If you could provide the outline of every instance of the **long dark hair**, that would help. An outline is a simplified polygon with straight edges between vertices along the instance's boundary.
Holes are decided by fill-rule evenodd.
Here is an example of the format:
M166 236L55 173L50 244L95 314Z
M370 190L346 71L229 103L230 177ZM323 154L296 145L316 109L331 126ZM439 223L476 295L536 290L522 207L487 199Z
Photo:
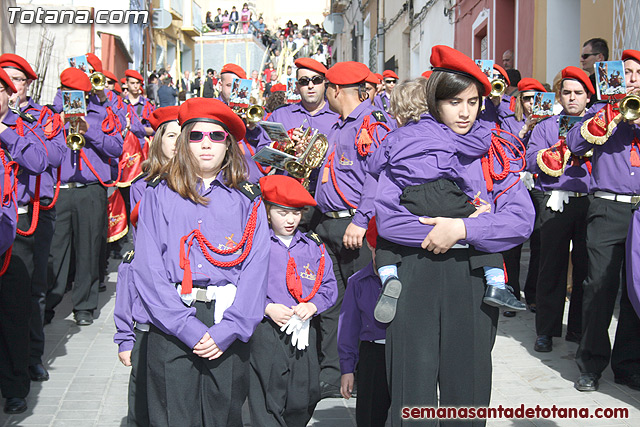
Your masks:
M438 122L443 123L437 107L437 102L453 98L465 90L471 85L475 85L477 89L479 98L478 107L478 114L482 105L481 96L484 92L484 87L479 81L470 76L444 71L434 71L428 80L426 89L427 93L427 105L430 113Z
M202 183L198 176L199 168L198 161L191 152L189 136L197 122L192 122L183 127L181 132L176 141L176 151L174 156L165 166L163 170L167 175L167 183L170 188L184 198L200 204L206 205L209 199L200 195L198 187ZM241 150L235 138L229 133L226 142L227 148L221 169L224 175L224 184L231 188L239 188L241 182L245 180L247 175L247 166Z
M158 128L149 148L149 152L148 159L142 163L142 171L146 173L145 181L149 182L161 174L163 168L170 159L165 155L162 149L162 139L165 133L167 132L168 122L163 124Z

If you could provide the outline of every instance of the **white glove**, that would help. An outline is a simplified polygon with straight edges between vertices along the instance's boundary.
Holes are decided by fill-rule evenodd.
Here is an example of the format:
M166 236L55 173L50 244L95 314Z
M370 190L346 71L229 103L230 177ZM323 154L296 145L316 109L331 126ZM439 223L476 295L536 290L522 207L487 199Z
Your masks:
M546 206L555 211L559 212L563 212L564 204L569 202L569 192L561 190L553 190L547 203Z
M190 307L195 300L195 295L196 289L194 288L191 294L181 294L182 286L181 284L178 284L176 288L179 295L184 304Z
M309 332L310 320L308 319L301 323L300 327L299 332L298 342L296 348L299 350L303 350L307 348L309 344Z
M233 303L235 299L237 287L230 283L224 286L210 287L215 289L214 317L214 324L220 323L223 317L224 313ZM209 297L209 287L207 290L207 297Z
M520 173L520 177L523 183L528 190L530 190L534 188L535 183L532 172L523 171L521 172Z
M281 326L280 330L291 336L291 344L299 350L304 350L309 344L309 330L310 320L303 321L298 315L294 314L285 325Z

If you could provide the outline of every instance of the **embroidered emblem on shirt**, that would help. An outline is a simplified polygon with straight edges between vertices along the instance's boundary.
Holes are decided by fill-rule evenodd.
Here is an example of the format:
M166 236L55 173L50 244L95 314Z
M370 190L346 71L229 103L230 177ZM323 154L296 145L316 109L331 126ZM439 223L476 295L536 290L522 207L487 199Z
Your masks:
M300 277L306 279L311 280L315 280L316 278L316 274L310 269L310 265L308 262L307 265L304 266L304 272L300 274Z
M479 191L478 191L473 200L472 203L474 206L478 207L482 205L488 205L489 203L484 200L480 197L481 192Z
M227 239L227 243L223 245L224 244L218 244L218 249L222 249L223 250L232 248L238 244L233 240L233 238L234 234L231 234L231 236L226 236L225 238Z
M353 165L353 161L352 161L345 157L344 153L343 153L339 160L339 163L342 165Z

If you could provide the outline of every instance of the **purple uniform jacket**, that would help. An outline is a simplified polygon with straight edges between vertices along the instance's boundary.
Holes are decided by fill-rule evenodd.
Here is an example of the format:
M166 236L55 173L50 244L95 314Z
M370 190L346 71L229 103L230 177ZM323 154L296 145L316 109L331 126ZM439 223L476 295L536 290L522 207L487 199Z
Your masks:
M238 243L241 239L254 204L259 203L259 198L252 201L238 190L230 188L223 184L219 177L207 188L201 188L200 193L211 201L205 206L183 199L180 195L168 188L166 182L146 189L140 205L136 245L136 255L132 265L135 286L145 309L149 315L151 323L166 333L175 336L192 349L207 331L223 352L237 339L246 343L264 316L267 276L265 270L269 255L269 232L265 209L259 205L257 211L257 221L250 252L243 262L234 267L222 268L213 265L205 258L196 241L191 248L189 257L194 287L223 286L232 283L237 287L236 297L232 305L226 311L221 322L209 328L195 317L195 308L184 305L174 285L183 281L184 271L180 266L180 239L195 229L199 229L214 247L225 249ZM226 256L210 254L217 261L234 261L240 254L236 253Z
M2 122L9 127L0 134L1 148L6 150L12 160L17 161L19 168L17 175L18 182L17 189L17 203L21 206L27 205L31 201L35 194L35 177L43 173L49 166L46 138L43 133L41 128L25 122L24 128L24 136L20 136L16 123L19 116L10 109ZM30 131L27 127L34 128L34 132ZM33 176L33 183L30 182Z
M386 112L388 112L388 111L390 107L390 98L387 94L386 91L382 91L382 92L376 95L374 99L373 104L374 105L376 109L382 110Z
M297 273L300 277L302 288L302 298L307 297L313 289L318 272L322 249L325 253L322 282L315 296L308 301L314 304L317 308L316 315L322 313L336 302L338 292L336 280L331 259L324 246L320 246L312 239L298 230L295 233L288 249L274 233L272 229L270 233L271 238L267 290L267 296L264 307L270 303L282 304L288 307L299 305L287 288L286 277L287 267L290 255L295 260Z
M145 127L152 127L149 121L143 117L144 108L149 105L151 109L150 112L154 112L155 108L148 98L141 95L136 104L132 104L128 97L123 99L123 102L131 106L131 110L133 114L130 114L131 127L130 130L140 141L140 146L144 148L146 133Z
M455 140L459 147L463 140L468 150L479 149L490 136L488 127L477 121L467 135L456 138L453 132L445 126L432 120L428 121L420 120L421 140L410 138L399 139L390 145L389 163L380 176L375 201L377 223L380 235L388 240L408 247L418 247L433 227L421 224L418 217L410 213L404 206L400 205L400 196L405 186L422 184L438 178L441 168L445 169L449 165L434 165L429 161L424 148L430 139L434 138L445 146ZM462 243L469 243L479 250L492 253L507 250L525 241L531 233L534 219L532 202L524 186L520 183L518 175L510 174L502 181L494 182L492 193L488 194L486 182L484 178L480 158L459 154L458 158L462 168L461 177L470 187L471 193L463 189L472 199L491 204L491 212L483 214L475 218L463 218L468 236ZM502 170L495 160L494 163L496 171Z
M607 141L602 145L591 144L583 138L580 132L581 124L596 114L606 104L602 103L595 103L583 118L583 122L575 125L569 132L566 140L568 148L575 154L581 156L593 149L592 164L591 192L604 191L619 194L640 195L640 168L631 166L630 159L631 142L636 137L640 139L640 127L624 122L619 123Z
M369 221L374 214L373 199L365 196L376 194L377 181L369 172L369 163L374 155L361 156L358 152L356 146L356 136L365 118L369 116L370 124L378 121L373 115L373 106L368 102L361 102L345 119L339 118L327 136L329 143L326 159L321 169L321 178L323 173L328 166L329 158L334 155L333 168L335 172L336 183L334 183L330 173L326 180L318 178L315 195L319 210L323 213L348 209L351 208L341 197L336 189L336 184L350 203L358 207L353 219L354 224L363 228L367 227ZM377 126L372 145L374 152L380 148L382 140L388 132L381 126ZM328 170L323 174L327 175Z
M115 114L117 115L121 125L123 132L126 127L126 115L128 112L127 106L119 95L115 91L105 90L105 93L108 99L111 104L111 107Z
M17 217L17 212L13 198L9 195L4 193L5 184L11 186L15 178L12 172L6 175L4 167L0 164L0 247L0 255L2 254L10 247L14 240L16 235ZM9 179L9 183L5 182L5 179ZM10 159L6 159L8 163Z
M95 98L91 96L87 106L87 114L84 118L90 127L84 135L86 144L83 150L100 178L105 182L111 180L111 168L108 162L110 158L118 157L122 154L123 144L123 139L120 133L116 132L110 136L102 130L103 121L107 118L107 112L104 106L91 101ZM80 159L79 151L66 150L62 164L61 183L75 182L86 184L97 182L98 179L85 162ZM62 111L62 95L60 89L54 100L54 105L58 111ZM65 127L67 134L69 131L69 123ZM105 104L109 103L108 99Z
M477 119L489 122L497 123L501 123L504 118L513 114L510 108L511 102L512 97L507 95L503 95L500 102L496 108L491 99L492 98L486 97L484 101L484 107Z
M630 224L628 234L626 241L626 264L627 290L629 298L636 312L640 317L640 210L635 208Z
M374 341L386 338L386 326L374 319L374 309L382 287L381 279L374 271L373 262L364 268L352 275L348 280L340 313L338 329L338 350L340 361L340 369L342 374L353 373L359 358L359 341Z
M568 161L564 173L559 177L553 177L548 175L541 170L537 162L537 156L539 151L546 149L556 144L559 139L559 116L553 116L539 122L535 127L530 136L526 156L527 170L539 176L536 180L535 188L541 191L562 190L574 192L587 193L589 192L590 181L591 177L585 162L580 160L580 166L572 166L572 162L571 157Z
M130 208L132 212L135 207L140 201L147 187L146 174L143 174L135 179L132 183L130 187L130 191L129 195L130 199ZM136 239L137 227L131 227L130 230L133 244L135 245Z

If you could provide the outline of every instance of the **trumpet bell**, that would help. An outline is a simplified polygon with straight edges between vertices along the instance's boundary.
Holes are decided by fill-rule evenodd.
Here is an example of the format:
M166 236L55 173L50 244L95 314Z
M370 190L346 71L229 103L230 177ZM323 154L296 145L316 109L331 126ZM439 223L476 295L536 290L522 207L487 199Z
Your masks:
M619 110L622 115L624 120L631 121L637 120L640 116L640 97L636 95L628 95L620 101L619 106Z
M490 95L491 97L502 96L506 90L506 86L504 81L501 79L495 79L491 81L491 91Z
M102 90L106 87L106 79L105 75L99 72L95 72L91 74L90 79L93 91L97 91Z
M257 123L263 120L265 113L264 108L259 105L255 104L247 108L245 113L245 117L248 123Z
M85 139L83 135L79 133L69 133L67 136L66 140L66 144L71 150L76 151L80 150L81 149L85 146Z

